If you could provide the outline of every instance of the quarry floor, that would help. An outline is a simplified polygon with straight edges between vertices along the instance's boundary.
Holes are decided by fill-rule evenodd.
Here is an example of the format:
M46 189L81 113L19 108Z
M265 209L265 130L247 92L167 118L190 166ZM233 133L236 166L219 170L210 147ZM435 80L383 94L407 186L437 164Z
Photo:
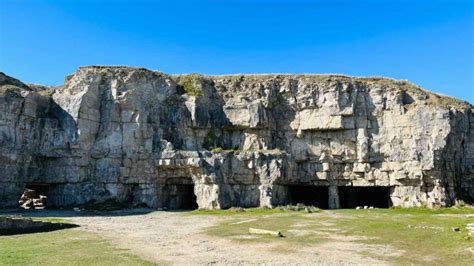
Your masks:
M336 263L374 264L382 261L360 254L360 251L375 251L395 255L400 253L398 250L381 245L377 246L352 242L350 237L341 236L325 244L306 247L289 252L285 250L279 253L277 249L281 244L270 241L264 241L256 243L246 243L222 237L210 236L205 233L206 229L219 223L230 219L220 216L193 216L182 213L162 212L157 212L144 215L138 215L107 217L79 217L70 219L84 230L91 231L105 236L122 248L130 249L134 253L145 259L163 264L241 264L279 264ZM241 236L246 238L246 233Z
M159 264L269 264L276 265L299 264L416 264L449 263L454 260L461 264L468 264L474 260L474 242L465 229L465 224L474 222L474 210L432 212L425 210L354 210L324 211L312 213L289 211L253 209L245 212L229 211L168 212L137 209L100 213L44 210L40 211L12 213L0 213L0 215L16 215L53 219L58 218L79 225L77 228L62 231L73 230L101 236L114 247L131 253L146 261ZM252 235L247 232L250 227L255 228L281 231L285 237ZM0 250L3 239L21 236L0 236ZM453 232L452 227L460 227L460 232ZM93 264L101 264L100 260Z

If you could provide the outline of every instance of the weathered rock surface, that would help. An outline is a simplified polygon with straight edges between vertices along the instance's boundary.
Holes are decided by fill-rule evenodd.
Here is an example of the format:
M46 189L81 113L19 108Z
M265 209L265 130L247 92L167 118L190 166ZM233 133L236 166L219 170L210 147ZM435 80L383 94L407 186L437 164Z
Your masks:
M359 78L331 75L251 75L217 76L184 75L174 76L139 68L117 67L83 67L68 77L62 87L50 88L34 85L29 86L0 73L0 207L16 206L27 184L48 185L48 204L59 206L77 205L114 199L121 202L171 208L183 207L182 201L187 201L189 185L193 185L195 200L200 208L227 208L233 206L274 206L289 203L289 185L307 185L328 186L328 207L339 207L339 187L388 187L392 206L444 206L454 204L456 200L474 201L474 107L468 103L431 93L407 82L381 78Z

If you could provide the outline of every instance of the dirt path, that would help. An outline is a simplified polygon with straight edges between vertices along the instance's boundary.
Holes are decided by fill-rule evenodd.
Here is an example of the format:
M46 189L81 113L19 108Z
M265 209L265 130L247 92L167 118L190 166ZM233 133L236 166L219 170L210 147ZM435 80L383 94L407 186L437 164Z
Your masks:
M259 244L243 244L226 239L208 236L202 233L203 229L227 218L216 216L187 215L183 213L165 212L152 212L147 214L139 214L120 216L99 216L67 217L67 219L81 226L78 230L84 230L98 233L110 240L114 245L129 249L134 253L146 259L165 264L275 264L279 265L296 264L384 264L385 262L363 254L388 254L396 252L385 246L364 244L339 236L329 241L316 246L310 246L302 248L293 248L288 252L275 252L276 245L267 243Z

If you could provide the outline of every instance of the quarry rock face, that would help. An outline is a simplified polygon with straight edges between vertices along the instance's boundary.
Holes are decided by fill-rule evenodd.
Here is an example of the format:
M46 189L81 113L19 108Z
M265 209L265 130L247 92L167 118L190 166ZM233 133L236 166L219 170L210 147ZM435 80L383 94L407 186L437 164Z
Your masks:
M26 84L0 73L0 207L15 207L25 188L39 190L47 197L49 206L74 206L109 200L158 208L190 208L269 207L298 202L325 208L354 207L360 205L379 206L449 206L460 200L472 203L474 196L474 107L468 103L426 91L408 82L381 78L358 78L334 75L238 75L222 76L180 75L173 76L140 68L118 67L83 67L66 78L63 87L47 87Z

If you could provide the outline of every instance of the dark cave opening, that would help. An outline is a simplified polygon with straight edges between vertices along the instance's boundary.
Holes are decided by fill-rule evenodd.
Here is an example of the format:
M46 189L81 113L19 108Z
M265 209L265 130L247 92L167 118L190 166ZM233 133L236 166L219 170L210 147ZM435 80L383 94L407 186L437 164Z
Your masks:
M329 195L328 190L328 186L303 185L287 185L288 190L289 202L291 204L296 204L300 203L309 206L314 206L323 209L328 209L328 197Z
M39 183L33 183L29 184L26 184L25 189L33 190L34 192L34 197L39 199L40 195L45 196L47 196L50 188L50 186L49 184Z
M137 183L133 183L128 186L130 186L126 199L126 204L134 206L132 205L134 205L138 204L140 199L139 196L139 184Z
M168 203L168 208L171 209L190 210L198 209L197 198L194 192L194 184L168 184L166 188L169 194Z
M25 188L18 202L20 206L25 209L44 209L47 204L47 199L50 188L50 184L38 183L30 183L25 185Z
M380 208L388 208L391 206L390 193L390 187L375 187L377 186L368 187L342 186L338 187L338 191L340 203L340 208L355 208L359 206L363 207L364 206Z

